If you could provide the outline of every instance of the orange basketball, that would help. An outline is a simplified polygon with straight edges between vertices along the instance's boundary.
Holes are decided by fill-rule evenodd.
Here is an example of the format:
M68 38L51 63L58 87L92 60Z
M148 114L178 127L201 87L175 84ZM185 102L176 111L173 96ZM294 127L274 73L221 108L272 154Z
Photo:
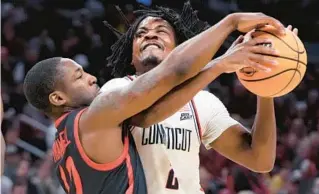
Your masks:
M307 68L307 54L303 44L299 38L292 32L286 29L286 35L280 36L274 33L274 28L268 26L268 27L257 31L254 37L263 37L268 38L272 40L272 45L268 44L264 46L270 46L277 49L280 53L281 56L275 57L279 64L278 66L271 66L271 72L267 72L259 71L253 68L249 67L244 68L236 72L238 78L243 85L251 92L259 96L266 97L278 97L286 94L290 92L295 88L296 88L303 78ZM266 56L272 58L274 56Z

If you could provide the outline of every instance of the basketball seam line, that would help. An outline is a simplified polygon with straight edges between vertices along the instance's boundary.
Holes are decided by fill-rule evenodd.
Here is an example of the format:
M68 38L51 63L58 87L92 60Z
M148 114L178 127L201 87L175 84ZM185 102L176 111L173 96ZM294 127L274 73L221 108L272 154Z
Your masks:
M242 80L248 82L254 82L266 80L272 78L288 71L294 70L300 74L301 75L300 71L298 69L294 68L289 68L291 69L287 69L271 76L263 78L251 80L248 80L240 78Z
M305 63L301 61L297 61L299 60L295 59L288 57L282 56L278 56L270 54L266 54L258 53L263 55L266 56L267 56L279 58L290 60L298 62L303 65L306 66L307 66L306 63ZM298 55L298 59L299 59L299 53Z
M284 88L283 88L278 92L270 96L273 96L281 92L287 88L292 81L296 74L296 72L298 72L301 80L301 74L298 69L299 65L299 57L300 53L298 52L297 51L298 57L297 63L296 65L296 69L293 74L291 78ZM299 46L297 40L296 41L294 34L293 36L294 40L295 40L298 51L299 51Z

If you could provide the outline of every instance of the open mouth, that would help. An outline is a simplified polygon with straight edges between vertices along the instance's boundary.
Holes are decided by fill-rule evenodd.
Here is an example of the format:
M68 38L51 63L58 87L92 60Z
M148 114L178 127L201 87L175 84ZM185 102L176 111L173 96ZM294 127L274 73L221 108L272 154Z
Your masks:
M148 43L141 47L141 51L143 51L149 47L154 47L160 49L162 49L162 46L160 44L152 42L153 43Z

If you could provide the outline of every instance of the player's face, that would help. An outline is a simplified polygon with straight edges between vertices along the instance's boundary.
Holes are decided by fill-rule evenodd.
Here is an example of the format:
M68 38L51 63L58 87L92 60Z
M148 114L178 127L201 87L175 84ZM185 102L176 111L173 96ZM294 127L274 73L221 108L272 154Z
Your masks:
M175 34L173 29L171 25L166 21L160 18L154 17L147 17L141 21L136 31L135 36L133 42L133 50L132 63L135 67L137 71L143 73L151 69L159 64L176 46L175 38Z
M63 58L61 64L63 64L59 68L61 75L61 84L56 86L61 90L56 92L58 96L61 100L63 106L75 108L89 105L97 95L99 88L97 84L97 78L85 72L79 64L72 60Z

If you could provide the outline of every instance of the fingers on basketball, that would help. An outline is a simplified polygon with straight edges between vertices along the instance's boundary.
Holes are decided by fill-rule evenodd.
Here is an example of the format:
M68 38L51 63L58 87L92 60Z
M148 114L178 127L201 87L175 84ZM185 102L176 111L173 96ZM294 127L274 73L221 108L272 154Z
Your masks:
M251 39L245 43L249 46L255 46L255 45L268 43L272 44L272 40L268 38L261 37L258 37Z
M284 95L288 93L297 87L303 78L305 74L307 66L307 54L303 44L299 37L294 34L296 33L286 28L287 32L285 36L279 36L271 30L270 31L263 29L258 30L260 34L255 38L260 37L269 38L273 40L272 47L278 49L280 52L279 56L275 56L265 55L264 57L278 61L279 65L275 67L273 66L266 66L272 68L271 72L259 71L259 69L264 69L261 67L257 68L246 68L236 72L241 83L251 92L260 96L267 97L278 97ZM256 56L252 56L254 62L255 60L262 61L267 61L264 59L260 58ZM262 64L253 64L257 67Z
M271 26L275 27L276 31L276 33L279 33L281 35L285 35L286 32L285 29L284 25L276 19L272 17L266 16L265 15L263 22L264 23L269 25L273 25Z

